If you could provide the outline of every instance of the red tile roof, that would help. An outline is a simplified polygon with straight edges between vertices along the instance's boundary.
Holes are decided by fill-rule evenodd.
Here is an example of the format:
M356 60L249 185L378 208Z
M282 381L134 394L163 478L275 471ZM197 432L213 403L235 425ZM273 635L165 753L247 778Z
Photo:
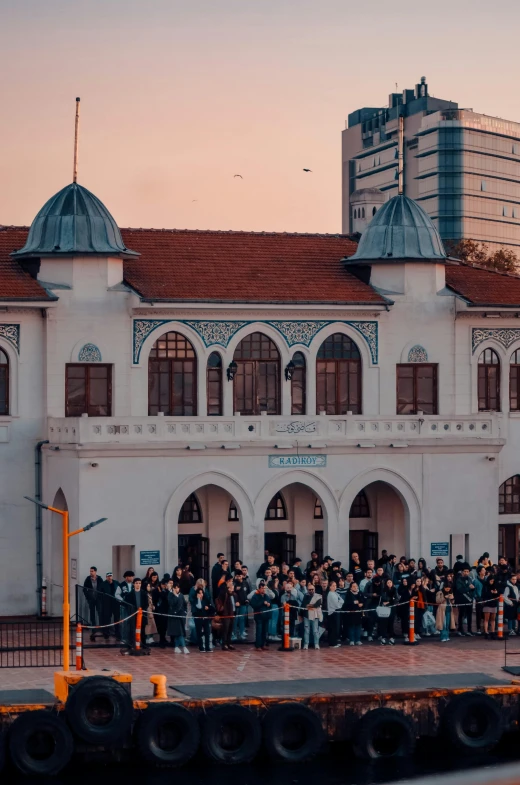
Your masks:
M507 273L501 273L470 265L466 263L460 263L460 266L446 266L446 285L466 300L472 305L479 306L520 306L520 276Z
M172 230L121 229L125 245L141 254L139 258L125 260L125 280L144 298L150 300L183 300L261 302L311 302L384 304L384 298L344 269L341 259L354 253L357 247L354 241L343 235L330 235Z
M25 227L6 227L0 226L0 300L30 300L41 301L51 299L45 289L27 273L23 271L19 264L10 258L10 253L24 246L29 229Z

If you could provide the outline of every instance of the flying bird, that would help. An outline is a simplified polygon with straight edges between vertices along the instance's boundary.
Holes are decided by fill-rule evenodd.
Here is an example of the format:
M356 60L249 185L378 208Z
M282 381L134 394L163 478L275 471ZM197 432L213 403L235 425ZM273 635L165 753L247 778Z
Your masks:
M311 172L313 171L307 168L303 168L303 171L306 172Z
M234 177L235 178L240 177L238 178L243 179L242 175L238 174L235 174Z

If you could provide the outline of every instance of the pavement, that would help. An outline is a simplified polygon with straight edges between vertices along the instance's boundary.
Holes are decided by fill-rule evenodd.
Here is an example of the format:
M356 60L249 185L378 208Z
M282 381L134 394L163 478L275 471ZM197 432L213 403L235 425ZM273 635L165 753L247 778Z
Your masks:
M200 653L197 648L191 647L189 655L175 654L172 649L153 648L150 655L141 657L121 656L117 648L83 649L86 668L98 670L107 669L133 674L132 694L134 698L151 698L153 691L149 679L152 674L165 673L170 696L219 697L256 693L289 694L329 691L382 690L433 687L480 686L511 682L514 677L504 671L504 643L476 637L454 638L447 643L440 643L438 637L424 639L415 647L406 646L398 638L394 647L372 643L357 647L343 646L335 650L324 645L320 650L295 651L286 653L278 651L279 644L271 644L269 651L257 651L250 643L238 644L233 652ZM0 704L2 700L1 691L36 690L53 691L53 675L56 668L0 668ZM508 664L520 666L520 638L508 641Z

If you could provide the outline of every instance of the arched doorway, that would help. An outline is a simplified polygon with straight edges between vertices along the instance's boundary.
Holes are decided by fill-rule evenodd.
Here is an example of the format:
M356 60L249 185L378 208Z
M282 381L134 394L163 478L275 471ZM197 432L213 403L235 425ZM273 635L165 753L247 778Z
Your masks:
M47 578L48 584L47 588L49 612L51 616L62 616L63 594L63 517L56 513L51 513L51 543L50 574ZM64 494L61 488L57 492L51 505L57 509L68 510L67 502Z
M394 488L387 483L381 481L377 481L368 485L359 492L354 499L349 514L350 544L350 553L357 552L364 568L368 560L377 561L383 549L399 557L407 554L406 539L405 508L402 500Z

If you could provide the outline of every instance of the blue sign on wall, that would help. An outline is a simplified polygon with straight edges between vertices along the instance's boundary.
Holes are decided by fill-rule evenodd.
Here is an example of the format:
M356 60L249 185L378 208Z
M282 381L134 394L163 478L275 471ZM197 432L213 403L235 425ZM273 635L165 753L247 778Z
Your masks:
M431 557L449 557L449 542L440 542L438 543L431 543Z
M305 467L325 467L327 464L327 455L269 455L268 462L269 468L282 468Z
M160 564L160 550L146 550L144 551L140 551L140 566L152 566Z

